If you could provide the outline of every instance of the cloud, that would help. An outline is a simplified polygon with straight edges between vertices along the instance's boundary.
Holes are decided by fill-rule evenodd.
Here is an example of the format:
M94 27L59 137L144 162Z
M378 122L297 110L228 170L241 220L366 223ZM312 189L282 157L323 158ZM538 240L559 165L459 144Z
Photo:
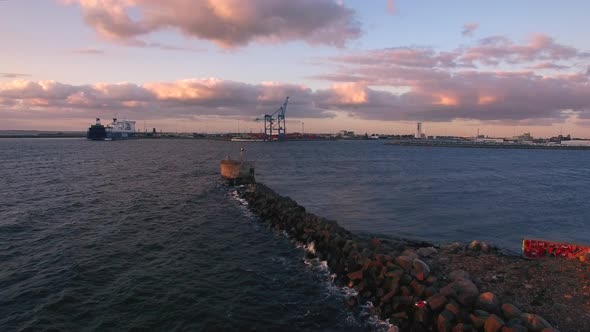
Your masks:
M5 78L14 78L27 77L32 76L28 74L18 73L0 72L0 77Z
M51 114L57 117L82 119L109 116L116 112L138 120L191 118L201 116L211 116L221 118L254 118L274 110L287 96L291 96L288 116L298 118L329 118L341 113L357 119L447 122L457 120L490 121L494 123L515 123L542 124L561 123L573 117L584 120L590 118L590 77L587 64L587 53L558 43L545 36L538 35L522 45L504 37L497 36L481 39L473 46L468 46L449 51L438 51L432 48L401 47L348 53L324 59L332 69L313 78L331 82L331 87L314 90L302 85L268 82L254 84L211 78L199 78L167 82L74 85L51 81L16 80L0 84L0 111L0 118L5 121L22 109L33 117ZM505 62L510 63L509 69L498 65Z
M290 117L332 117L333 113L326 109L317 108L314 104L314 92L305 86L268 82L257 84L250 84L211 78L205 79L190 79L171 82L151 82L140 85L131 83L79 85L64 84L54 81L37 81L17 80L6 83L0 83L0 105L4 111L25 110L41 113L62 114L67 117L80 117L91 118L102 115L110 116L114 111L138 119L193 117L197 116L248 117L254 118L274 110L289 95L292 99L289 106Z
M579 62L585 63L587 53L558 43L545 35L535 35L526 44L518 44L505 37L497 36L482 39L474 46L463 47L452 51L439 51L429 48L393 48L355 52L325 59L335 70L312 77L318 79L334 82L335 86L347 87L347 96L356 100L353 96L363 96L361 103L335 103L337 88L322 93L332 97L323 99L322 108L344 110L353 116L366 119L391 120L450 121L460 119L487 121L541 123L560 123L575 113L581 117L590 116L590 78L585 65L582 69ZM505 62L512 64L509 70L498 67ZM385 87L387 91L375 90ZM551 61L563 61L559 64Z
M536 70L561 70L570 68L570 66L561 65L549 62L541 62L543 63L538 63L532 66L528 67L529 69Z
M472 36L474 33L479 27L479 23L471 22L473 23L468 23L464 25L462 30L461 33L464 36Z
M477 45L472 47L466 48L460 59L463 62L472 64L477 62L486 65L497 65L501 63L515 64L534 61L552 61L567 60L577 58L588 58L587 53L579 51L572 47L566 46L555 42L553 38L542 34L535 34L529 40L527 44L517 44L505 37L501 36L495 36L481 39Z
M332 0L301 0L295 1L273 0L150 0L63 0L67 4L77 3L81 8L84 21L103 38L121 42L141 42L140 37L159 31L173 29L187 36L203 40L207 40L225 48L244 46L256 41L271 42L280 42L301 40L313 45L329 45L342 47L348 41L360 36L361 30L353 10Z
M71 53L83 54L96 55L102 55L106 53L102 50L94 48L82 48L80 49L75 49L71 50Z
M395 0L387 0L387 10L390 14L395 15L397 12L397 7L395 5Z

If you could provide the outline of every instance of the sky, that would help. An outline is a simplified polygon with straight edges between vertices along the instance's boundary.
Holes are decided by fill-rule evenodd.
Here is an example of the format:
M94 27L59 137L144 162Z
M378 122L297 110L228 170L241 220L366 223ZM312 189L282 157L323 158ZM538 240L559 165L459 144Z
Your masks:
M413 134L416 122L422 122L427 135L473 136L478 132L489 136L504 137L530 132L538 138L565 134L590 139L590 41L585 32L590 30L590 1L523 0L519 1L329 0L0 0L0 130L85 130L97 116L105 120L115 117L136 120L139 129L155 127L165 131L208 132L261 132L263 125L254 119L276 110L289 95L287 131L326 132L352 130L358 133Z

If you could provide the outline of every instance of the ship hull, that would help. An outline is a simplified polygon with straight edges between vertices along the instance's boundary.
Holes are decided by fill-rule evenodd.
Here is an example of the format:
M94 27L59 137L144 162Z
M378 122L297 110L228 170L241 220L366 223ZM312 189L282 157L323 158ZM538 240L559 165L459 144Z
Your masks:
M107 137L107 132L105 127L101 125L93 125L88 129L87 134L87 138L88 140L99 141L105 140Z
M126 132L107 132L107 135L106 140L125 140L138 138L138 136L133 132L130 133Z

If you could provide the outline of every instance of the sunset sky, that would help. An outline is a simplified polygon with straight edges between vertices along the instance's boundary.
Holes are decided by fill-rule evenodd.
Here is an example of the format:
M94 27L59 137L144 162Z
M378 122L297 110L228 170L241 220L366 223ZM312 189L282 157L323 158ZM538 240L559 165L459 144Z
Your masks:
M289 131L299 131L303 121L306 132L335 132L345 129L359 132L394 134L413 133L416 121L423 122L426 134L473 136L478 131L489 136L512 136L526 131L538 136L569 134L590 139L590 19L590 0L553 1L535 0L508 1L340 0L0 0L0 130L28 129L49 130L85 130L97 116L106 119L115 117L137 120L139 129L155 127L163 130L197 132L260 131L263 125L252 120L279 107L287 95L292 98L287 112Z

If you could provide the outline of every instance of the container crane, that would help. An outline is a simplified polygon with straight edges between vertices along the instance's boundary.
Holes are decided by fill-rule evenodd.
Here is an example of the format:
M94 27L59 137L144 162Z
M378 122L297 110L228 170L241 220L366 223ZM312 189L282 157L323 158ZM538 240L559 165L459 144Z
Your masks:
M274 140L273 132L276 132L278 141L286 139L286 112L288 104L289 98L290 97L286 97L284 104L272 114L265 114L263 118L255 119L258 121L264 121L265 136L265 140L270 141Z

